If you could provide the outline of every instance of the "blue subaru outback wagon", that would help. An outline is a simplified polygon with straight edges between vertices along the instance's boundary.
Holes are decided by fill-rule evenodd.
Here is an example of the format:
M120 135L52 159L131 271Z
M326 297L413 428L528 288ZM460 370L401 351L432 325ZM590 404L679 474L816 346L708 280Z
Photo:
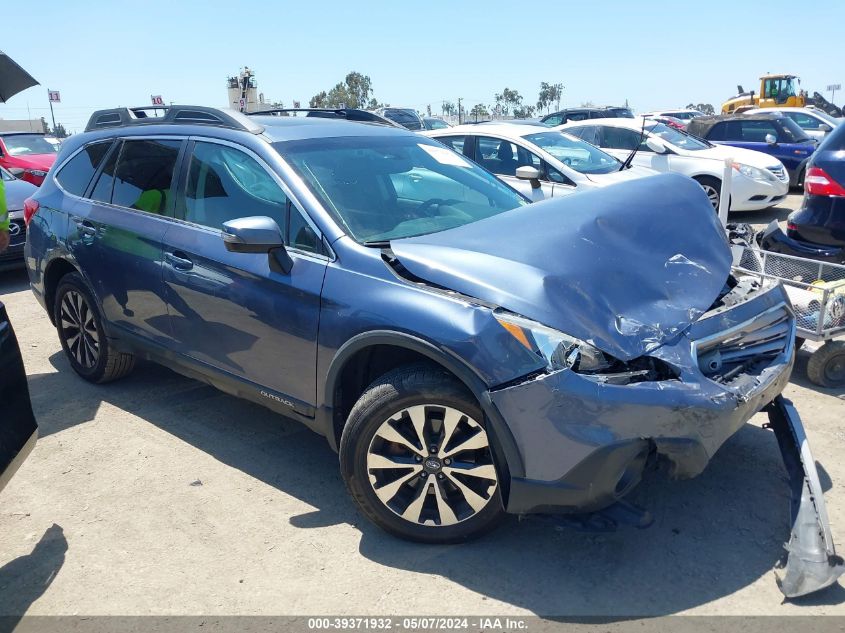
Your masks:
M427 542L458 542L492 527L505 513L596 511L614 504L636 486L647 463L663 458L681 478L699 474L723 442L782 391L793 364L794 316L782 287L732 277L729 245L708 201L694 181L675 175L662 175L533 205L488 172L437 142L393 127L324 117L254 116L207 108L175 105L156 118L139 108L95 112L85 133L68 139L46 181L25 207L29 227L26 258L33 291L55 324L70 365L84 379L101 384L128 375L137 358L149 359L304 422L337 449L347 489L364 514L392 534Z

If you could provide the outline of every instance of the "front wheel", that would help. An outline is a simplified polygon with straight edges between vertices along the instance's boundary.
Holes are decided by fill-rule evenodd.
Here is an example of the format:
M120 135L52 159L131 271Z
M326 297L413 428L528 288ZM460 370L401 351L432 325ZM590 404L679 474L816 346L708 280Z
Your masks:
M133 355L115 350L105 335L101 318L92 294L83 278L77 273L69 273L61 279L56 294L54 309L54 318L62 347L73 369L83 378L93 383L104 383L123 377L133 369L135 360Z
M474 398L460 383L441 371L421 365L394 370L372 383L352 409L342 435L340 446L341 471L351 495L363 513L377 525L400 538L431 543L459 542L479 535L494 527L504 514L490 439L483 425L483 413Z
M694 179L700 184L714 209L718 211L721 192L721 181L712 177L702 176Z

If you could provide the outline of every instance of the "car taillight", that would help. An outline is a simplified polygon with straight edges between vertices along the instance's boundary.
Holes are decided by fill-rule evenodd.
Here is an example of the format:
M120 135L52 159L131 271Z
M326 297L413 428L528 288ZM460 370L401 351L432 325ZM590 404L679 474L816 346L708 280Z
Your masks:
M832 196L845 196L845 188L828 175L821 167L810 167L805 174L804 183L804 188L806 193L811 195Z
M38 210L40 206L38 202L31 198L27 198L24 203L24 221L27 227L28 227L33 217Z

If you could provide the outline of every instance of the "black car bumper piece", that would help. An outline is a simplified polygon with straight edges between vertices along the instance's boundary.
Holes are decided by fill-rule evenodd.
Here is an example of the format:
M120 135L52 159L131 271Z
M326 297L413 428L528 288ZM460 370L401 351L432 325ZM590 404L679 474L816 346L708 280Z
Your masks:
M0 302L0 489L1 491L34 446L37 436L37 426L31 407L25 371L16 337L6 314L5 307Z

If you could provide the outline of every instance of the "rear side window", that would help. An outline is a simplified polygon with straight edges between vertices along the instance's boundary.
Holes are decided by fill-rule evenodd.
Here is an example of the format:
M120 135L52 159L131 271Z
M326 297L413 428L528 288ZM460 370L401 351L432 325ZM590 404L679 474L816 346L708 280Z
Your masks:
M631 150L637 148L640 144L642 136L640 132L623 128L611 127L604 127L603 147L614 149Z
M85 147L67 163L62 168L56 175L56 179L63 189L69 193L78 196L83 196L100 163L110 148L112 140L103 142L93 143Z
M563 114L555 114L547 117L542 120L543 123L550 126L555 126L559 125L563 123L565 118Z
M172 214L173 203L172 182L176 164L182 142L178 140L132 140L124 142L115 172L112 199L112 204L157 214Z
M778 131L773 122L765 120L741 121L742 131L742 141L765 143L767 135L772 135L777 139L779 135Z
M435 139L457 152L463 154L464 152L465 136L456 136L440 137Z

